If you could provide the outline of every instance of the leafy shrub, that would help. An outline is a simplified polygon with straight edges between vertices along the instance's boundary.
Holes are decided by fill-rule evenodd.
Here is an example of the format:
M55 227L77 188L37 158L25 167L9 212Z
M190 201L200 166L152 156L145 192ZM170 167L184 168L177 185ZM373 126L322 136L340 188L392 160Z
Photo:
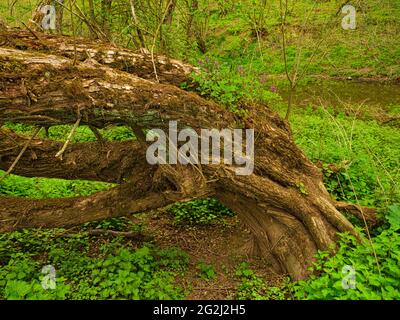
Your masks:
M131 251L126 249L120 249L116 255L109 256L105 259L95 259L89 267L90 272L86 281L79 281L77 291L73 296L74 298L83 299L177 299L182 296L176 289L173 284L174 280L174 272L163 270L157 270L157 264L148 247L144 247L135 251Z
M328 252L318 252L317 261L313 265L314 274L308 280L298 282L294 287L295 297L299 299L349 299L353 300L366 299L400 299L400 238L399 229L400 214L399 205L392 207L391 212L388 216L390 224L390 228L385 230L380 234L372 239L372 247L369 241L365 240L360 245L354 237L347 234L341 234L341 239L337 249L337 253L333 256ZM353 267L355 279L354 289L343 286L343 281L346 281L343 267Z
M33 280L30 282L18 280L12 280L8 281L6 286L4 290L4 298L10 300L58 300L65 299L70 290L69 286L64 284L61 279L58 279L55 290L47 290L43 289L41 282L37 280Z
M394 204L388 207L389 211L387 215L385 217L389 224L391 229L392 229L396 231L400 230L400 204Z
M190 259L188 254L185 252L177 248L172 247L170 248L169 248L157 251L155 254L157 260L157 264L162 267L168 267L174 270L185 270L187 267Z
M105 219L98 221L94 221L85 223L83 226L84 229L97 229L110 230L121 231L125 230L129 228L133 228L134 224L126 217L118 217L116 218Z
M23 230L0 234L0 265L9 261L14 254L23 253L29 256L37 255L48 250L50 248L52 239L56 238L56 235L61 233L64 229L53 229L49 230L37 229L27 230L29 229L23 229Z
M235 274L241 281L238 287L237 292L236 298L240 300L284 300L285 298L286 291L283 286L287 285L289 280L288 278L283 281L282 287L277 287L273 286L272 287L268 286L266 282L261 278L252 270L250 268L249 264L243 261L240 265Z
M199 61L201 69L200 73L193 74L193 78L199 85L198 90L200 94L211 98L224 105L234 112L245 115L246 111L240 106L246 102L254 102L267 104L273 101L281 101L280 96L266 88L266 86L257 81L252 72L246 70L244 66L225 63L222 63L216 60L214 61L206 57L204 61Z
M56 288L53 290L45 290L42 286L42 282L44 275L40 271L40 267L38 263L25 255L21 253L17 254L13 254L11 258L5 266L0 267L0 297L2 296L6 299L14 300L27 299L42 300L65 299L70 290L70 286L65 284L64 283L64 278L60 277L56 279Z

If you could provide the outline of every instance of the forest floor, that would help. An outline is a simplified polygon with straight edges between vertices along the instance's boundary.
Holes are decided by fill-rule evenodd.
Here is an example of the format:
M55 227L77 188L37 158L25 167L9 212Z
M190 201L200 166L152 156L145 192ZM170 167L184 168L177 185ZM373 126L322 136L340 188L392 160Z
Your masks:
M153 243L161 248L169 248L174 247L179 248L186 252L190 257L188 268L182 277L177 279L177 285L184 287L188 299L232 299L236 297L240 278L235 274L241 263L246 262L250 264L253 271L266 283L270 286L278 286L284 277L275 273L268 265L268 261L249 256L247 245L251 240L251 233L234 217L225 218L223 224L216 224L209 226L200 226L192 227L176 225L172 216L164 212L154 212L143 216L138 220L146 226L143 234L153 238ZM214 270L215 276L203 277L199 266L204 264L212 267L208 270Z

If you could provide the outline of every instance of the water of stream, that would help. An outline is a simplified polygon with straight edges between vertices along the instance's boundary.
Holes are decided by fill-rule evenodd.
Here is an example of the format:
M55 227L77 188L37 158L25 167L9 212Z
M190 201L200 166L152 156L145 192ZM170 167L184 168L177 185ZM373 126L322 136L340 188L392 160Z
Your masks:
M354 106L363 105L374 106L386 109L391 106L395 105L400 106L400 84L394 83L368 82L346 81L321 81L301 86L297 88L293 97L293 104L297 106L322 105L336 107L350 105ZM285 100L288 94L287 90L278 88L278 91Z

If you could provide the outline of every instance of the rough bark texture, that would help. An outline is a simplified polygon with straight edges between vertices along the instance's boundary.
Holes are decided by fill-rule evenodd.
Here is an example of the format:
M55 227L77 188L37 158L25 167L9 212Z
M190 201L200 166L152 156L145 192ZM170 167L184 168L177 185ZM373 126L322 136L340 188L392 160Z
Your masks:
M327 249L335 240L337 231L356 234L353 227L336 208L323 184L320 172L293 142L289 127L278 115L261 106L255 107L249 106L249 116L243 120L212 102L168 84L159 84L137 77L141 72L127 73L112 64L101 65L88 61L76 64L55 48L56 55L35 51L34 47L29 46L30 52L8 48L0 48L0 121L19 122L44 126L75 123L79 116L82 124L102 129L109 125L127 125L138 131L153 128L166 128L169 120L178 120L182 127L189 126L197 130L204 128L253 128L255 132L255 172L248 176L236 176L233 165L149 166L144 157L144 141L70 144L61 160L52 157L62 147L59 142L36 139L15 167L15 173L26 176L55 177L69 179L86 179L120 183L116 188L84 198L49 200L36 200L9 198L0 198L0 232L26 227L49 227L73 225L92 220L158 208L179 200L189 199L206 195L216 197L238 214L254 233L253 253L267 258L277 271L290 274L295 280L307 277L308 268L317 249ZM15 159L26 139L4 129L0 133L0 168L6 170ZM118 56L118 49L113 47L114 55Z
M10 29L3 27L2 31L0 27L0 46L24 50L32 50L55 54L80 61L91 59L101 64L133 74L142 78L155 81L156 77L154 73L153 61L150 54L141 53L117 47L105 42L99 40L95 41L79 37L75 38L68 36L59 36L26 30ZM192 66L176 60L163 56L154 56L154 62L156 69L159 82L179 86L184 82L189 86L194 86L190 78L190 74L199 70Z

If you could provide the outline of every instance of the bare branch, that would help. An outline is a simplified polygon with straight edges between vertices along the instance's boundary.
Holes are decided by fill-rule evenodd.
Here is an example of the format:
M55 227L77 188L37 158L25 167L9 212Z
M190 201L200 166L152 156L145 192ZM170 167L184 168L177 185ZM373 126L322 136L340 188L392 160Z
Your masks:
M1 182L12 172L19 161L32 141L37 135L40 132L41 128L40 126L39 128L35 129L35 130L33 134L30 138L25 144L20 152L10 167L4 175L0 178L0 182Z
M78 118L71 130L63 146L57 153L55 156L55 157L60 159L61 161L62 159L63 154L71 141L75 133L75 132L79 125L82 117L81 116L80 112L78 115Z

